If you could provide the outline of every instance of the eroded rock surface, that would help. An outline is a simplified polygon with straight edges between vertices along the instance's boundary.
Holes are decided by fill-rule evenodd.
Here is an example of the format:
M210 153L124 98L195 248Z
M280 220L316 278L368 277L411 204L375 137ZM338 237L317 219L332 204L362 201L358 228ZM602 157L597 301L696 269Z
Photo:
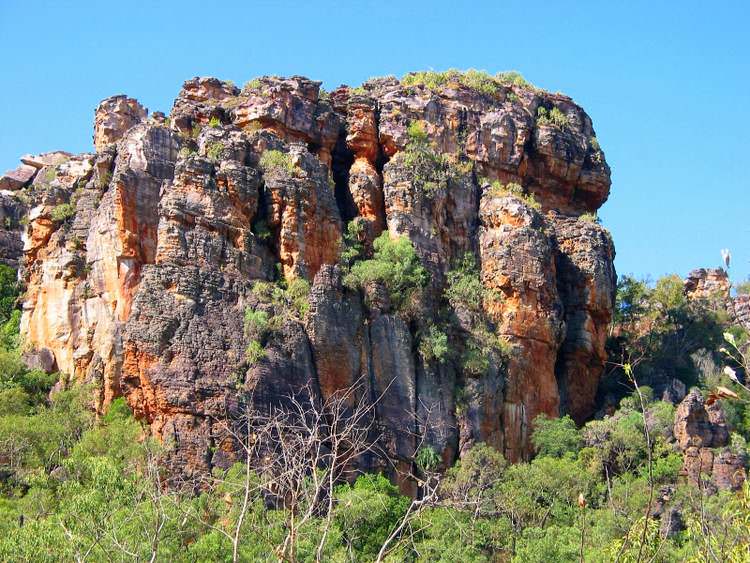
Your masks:
M29 158L35 173L30 187L2 193L0 245L5 263L17 263L23 229L22 276L27 285L21 327L30 347L43 352L72 380L96 383L100 410L120 394L168 447L170 464L185 477L197 477L232 462L237 451L220 423L244 405L282 404L290 394L317 402L356 382L362 383L359 399L376 401L376 422L386 459L370 459L367 463L408 473L418 445L433 447L447 465L473 443L486 442L516 461L530 457L533 418L569 413L580 422L590 416L604 360L604 337L611 316L615 284L613 243L605 229L580 215L597 210L609 195L609 170L587 114L569 98L519 86L500 86L491 94L456 83L433 89L388 78L369 81L357 91L344 86L325 96L319 83L300 77L263 77L241 88L213 78L187 80L169 116L148 113L136 100L120 95L103 101L95 111L95 154ZM366 295L343 284L342 235L352 218L362 222L365 253L381 231L409 238L431 281L408 310L397 310L381 285L366 288ZM445 318L447 273L468 255L475 261L485 296L479 310L456 310ZM278 303L263 302L253 290L255 282L299 279L310 282L309 309L289 316ZM242 320L247 308L285 319L263 337L264 355L251 363L244 352L250 342ZM424 131L440 181L423 178L410 157L409 126L416 122ZM418 351L426 330L440 321L453 352L438 362ZM485 362L468 369L465 357L477 340L506 343L508 354L489 353ZM539 108L563 112L563 125L537 119ZM492 184L518 183L523 193L504 193Z
M679 405L675 413L674 434L676 441L684 456L683 472L691 483L698 485L703 480L708 480L709 484L721 490L738 490L745 481L744 456L729 449L730 437L723 410L718 402L710 403L704 400L699 390L693 389Z

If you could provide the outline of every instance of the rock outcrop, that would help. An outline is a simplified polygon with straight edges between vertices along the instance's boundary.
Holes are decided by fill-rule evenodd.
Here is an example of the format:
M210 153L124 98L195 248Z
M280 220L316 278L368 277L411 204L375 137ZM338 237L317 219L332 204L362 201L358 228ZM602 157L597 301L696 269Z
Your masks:
M723 410L718 402L705 401L699 390L693 389L677 407L673 432L677 445L684 455L683 473L691 483L698 485L707 480L708 484L721 490L739 490L746 479L744 454L732 451L729 447L730 437Z
M17 219L26 214L21 275L26 284L22 329L29 346L54 356L55 364L71 380L95 383L100 410L120 395L168 446L170 464L186 476L198 476L233 460L232 444L217 423L245 402L266 405L303 392L314 402L360 380L376 403L377 427L389 461L371 461L407 472L422 438L450 464L471 443L488 442L514 461L531 456L530 436L536 415L570 413L579 423L591 415L598 380L605 362L604 337L612 312L615 283L613 244L607 231L588 217L609 197L610 173L587 114L568 97L495 81L492 91L478 90L455 80L433 88L386 78L324 94L319 83L303 78L264 77L239 88L211 77L187 80L169 116L148 113L137 101L120 95L103 101L94 112L94 154L68 155L58 161L35 160L32 186L2 193L2 212L11 220L0 232L4 262L18 261ZM431 279L409 311L395 308L382 287L367 288L367 296L343 284L342 235L354 217L363 225L362 242L366 253L381 232L408 237ZM447 274L468 256L475 262L484 297L478 310L455 310L445 319ZM296 317L257 297L255 282L304 279L311 285L308 311ZM264 340L264 357L249 362L242 314L249 308L284 318ZM424 333L441 318L453 353L439 362L418 353ZM415 123L423 133L428 169L417 168L411 155ZM469 368L465 358L478 350L485 356ZM555 121L539 118L552 110L561 117Z
M730 289L730 282L727 272L721 268L713 269L699 268L690 272L687 277L684 283L684 289L687 296L692 299L704 299L724 302L729 299Z

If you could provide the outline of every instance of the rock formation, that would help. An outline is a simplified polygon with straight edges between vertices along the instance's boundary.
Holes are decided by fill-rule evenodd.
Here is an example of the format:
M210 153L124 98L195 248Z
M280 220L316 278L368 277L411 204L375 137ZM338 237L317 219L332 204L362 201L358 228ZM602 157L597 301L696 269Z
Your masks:
M730 437L723 410L718 402L704 401L699 390L693 389L677 407L673 433L678 447L684 453L683 473L690 482L697 485L703 480L708 480L708 484L721 490L738 490L745 481L744 456L729 449Z
M615 283L613 244L607 231L589 218L608 198L611 176L588 115L568 97L494 79L492 90L474 88L455 78L436 88L385 78L323 94L319 83L300 77L263 77L240 88L210 77L186 81L169 116L148 113L137 101L121 95L106 99L95 109L94 154L68 155L62 160L39 159L4 177L1 205L0 248L4 262L19 263L26 288L21 329L30 347L53 354L57 368L73 381L91 382L98 391L98 408L104 409L114 397L124 396L133 409L168 446L171 463L188 477L233 461L232 443L216 423L248 400L260 405L282 401L288 393L308 393L315 401L363 378L372 397L380 397L376 414L384 448L397 467L409 467L421 435L449 463L471 443L486 441L512 460L528 459L533 418L568 413L580 422L592 415L595 391L605 361L604 338L612 312ZM363 223L365 251L382 231L408 237L431 278L414 311L398 311L376 292L366 298L342 282L343 266L338 265L346 225L355 218ZM243 313L248 308L280 313L253 292L253 283L303 277L311 284L309 311L301 317L287 316L265 343L265 356L257 362L247 361ZM424 329L444 311L447 273L467 255L474 257L484 291L489 295L480 311L457 311L448 332L453 353L445 362L426 361L418 351ZM509 344L508 356L492 355L480 370L468 370L459 358L478 322L491 337ZM407 155L414 123L422 130L441 175L435 180L420 175Z

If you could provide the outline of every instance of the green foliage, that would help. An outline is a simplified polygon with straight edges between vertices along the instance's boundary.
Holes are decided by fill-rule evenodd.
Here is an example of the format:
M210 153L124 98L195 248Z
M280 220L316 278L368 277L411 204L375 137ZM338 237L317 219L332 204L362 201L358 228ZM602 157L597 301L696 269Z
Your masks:
M404 86L416 86L421 85L432 90L439 90L445 87L462 85L489 96L497 96L505 87L514 86L533 89L533 86L516 71L502 72L493 76L484 71L471 69L464 71L452 69L445 71L428 71L412 72L402 77L401 82Z
M209 127L214 128L220 128L221 126L221 120L216 116L214 116L210 118L209 123Z
M405 150L396 155L409 172L409 176L414 185L428 193L445 186L447 182L458 176L468 174L472 170L454 163L446 156L437 152L429 139L424 123L420 121L413 121L407 128L408 141Z
M62 222L74 216L76 212L76 209L74 205L70 203L63 203L57 205L51 210L50 214L51 220L58 222Z
M491 197L504 197L511 196L516 197L524 201L528 206L541 211L541 204L537 201L532 193L526 192L524 188L519 184L512 182L510 182L504 185L497 180L494 180L490 186L489 193Z
M601 220L596 212L587 212L582 214L578 218L578 220L591 223L601 224Z
M431 324L426 330L422 332L419 345L419 351L424 361L429 362L435 361L439 363L444 363L447 359L449 353L448 340L447 334L441 330L438 326Z
M15 270L3 264L0 264L0 323L5 323L9 320L14 309L15 302L18 296L17 274Z
M246 82L243 87L243 90L247 91L252 90L257 90L261 88L262 88L263 84L260 78L255 78L251 80Z
M543 106L540 106L537 111L537 125L542 126L552 126L562 130L567 129L570 125L568 117L557 107L553 107L551 110Z
M482 284L474 255L470 253L466 253L454 268L447 273L447 286L444 294L450 303L454 308L460 307L476 313L481 311L486 294L486 290Z
M260 159L259 164L260 168L266 173L285 173L289 175L293 174L295 170L294 164L290 155L275 149L271 149L263 152Z
M225 148L224 144L219 141L209 143L206 147L206 156L212 160L216 161L220 159Z
M360 218L355 218L347 224L345 232L343 236L343 248L340 260L343 267L347 269L349 268L364 255L364 246L365 226L364 221Z
M261 338L265 336L270 327L269 316L267 312L260 310L254 310L249 308L245 310L244 319L244 326L246 334L250 334Z
M374 253L372 259L356 262L346 276L345 281L348 286L362 288L371 283L382 283L388 291L392 303L398 308L406 303L427 284L429 277L427 270L423 267L410 240L404 236L392 238L386 230L373 243Z
M580 433L573 420L567 415L559 419L549 418L545 415L538 415L533 422L533 428L532 441L538 455L543 456L561 457L565 455L577 455L582 445L582 439Z
M383 542L400 521L407 509L409 500L399 494L398 490L383 475L367 474L359 477L353 486L343 485L336 489L337 504L334 513L335 524L344 533L342 538L348 549L358 554L361 561L374 561Z
M625 275L618 283L614 321L616 329L607 344L609 353L615 362L620 363L630 355L640 359L635 368L636 379L643 384L649 384L651 379L665 376L677 378L689 386L698 384L702 373L700 365L696 363L696 352L716 350L721 346L723 329L727 322L727 315L718 297L688 299L685 294L683 281L677 276L665 276L652 285ZM629 377L620 370L614 370L604 384L607 391L620 395Z
M750 295L750 279L746 280L746 281L736 284L735 289L737 295Z
M439 454L432 447L427 445L428 446L421 446L418 451L414 459L417 466L423 473L435 471L439 466L442 461Z
M263 346L259 341L255 340L251 340L248 345L245 352L245 357L249 365L254 365L266 357L266 352Z
M528 81L517 71L506 71L495 74L495 78L501 83L507 85L512 85L534 90L536 90L536 87Z

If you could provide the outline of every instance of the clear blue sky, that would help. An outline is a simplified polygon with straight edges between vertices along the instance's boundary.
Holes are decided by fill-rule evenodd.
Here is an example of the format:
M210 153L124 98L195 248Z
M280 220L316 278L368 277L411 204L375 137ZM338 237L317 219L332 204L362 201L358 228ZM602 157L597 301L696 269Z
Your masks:
M748 166L750 162L750 2L646 1L537 2L473 1L462 7L451 1L237 2L182 1L178 2L39 2L0 0L0 169L12 168L22 153L57 149L90 151L93 110L100 99L119 92L135 96L151 110L168 111L183 81L197 75L212 75L241 84L258 74L304 75L321 80L329 90L341 83L357 84L369 77L421 69L476 68L493 72L516 69L538 86L570 95L589 112L612 170L613 192L600 214L615 238L618 272L655 277L668 272L684 273L695 267L720 265L719 249L729 247L733 253L732 278L745 279L750 271L750 207Z

